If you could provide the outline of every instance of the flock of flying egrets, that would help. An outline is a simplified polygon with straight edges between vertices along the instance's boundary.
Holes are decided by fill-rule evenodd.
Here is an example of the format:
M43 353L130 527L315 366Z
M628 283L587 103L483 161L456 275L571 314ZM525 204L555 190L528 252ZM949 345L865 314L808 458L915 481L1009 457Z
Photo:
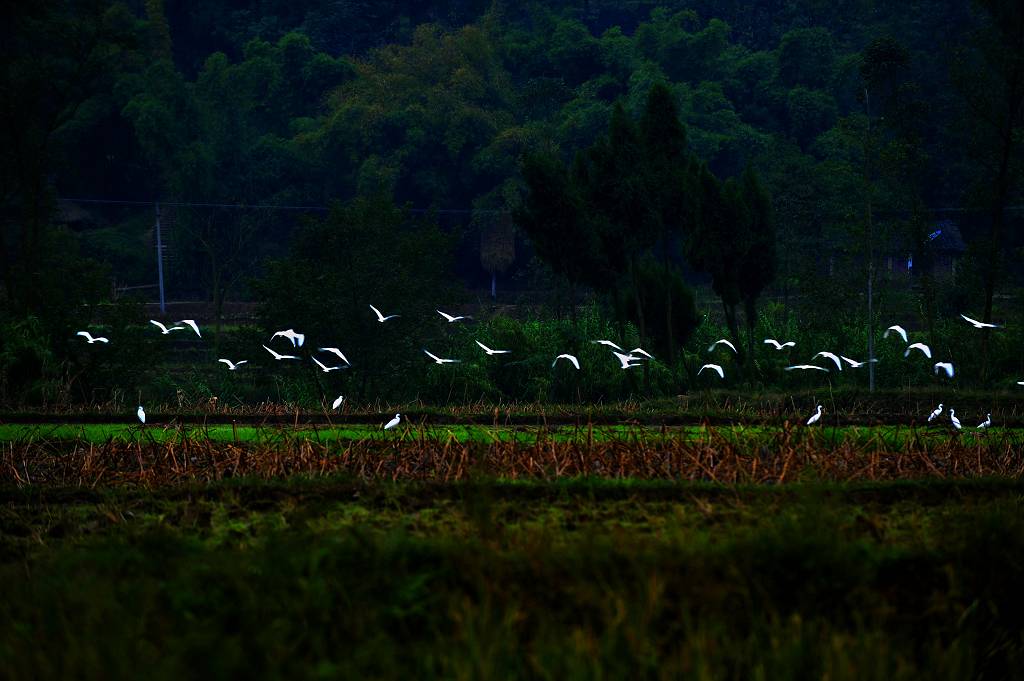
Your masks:
M602 339L590 341L609 348L624 370L640 366L643 361L655 358L640 347L627 351L611 340ZM933 354L928 345L921 342L910 343L907 331L901 325L892 325L885 330L882 337L899 336L907 345L903 357L908 358L915 349L930 360ZM843 371L845 365L854 370L879 360L875 358L860 361L828 351L820 351L810 361L822 358L833 363L838 371ZM315 356L310 357L322 372L326 373L351 368L351 362L338 347L319 347L318 352L334 355L344 364L328 365ZM192 319L183 319L169 326L155 320L149 320L164 335L190 327L198 337L202 338L198 324ZM279 337L287 339L293 348L302 347L306 336L291 329L274 332L269 342ZM830 372L829 367L813 364L797 364L785 367L785 371L809 371ZM781 342L772 338L767 338L762 342L780 352L796 346L796 341ZM299 355L279 353L265 344L261 346L277 361L302 360ZM564 353L556 356L552 364L552 369L561 360L565 360L578 370L582 369L579 359L572 354ZM943 371L949 379L954 376L954 365L950 362L935 362L933 368L936 375ZM718 374L720 379L725 379L725 371L721 364L707 363L698 369L697 376L707 370ZM735 344L722 337L706 349L710 353L720 346L738 354ZM440 357L424 348L425 355L437 365L458 363L463 360ZM509 349L492 349L476 339L475 342L487 356L511 354ZM91 335L88 331L79 331L75 334L84 338L87 343L109 343L109 338ZM961 314L963 319L977 329L996 329L1001 325L981 322ZM381 324L401 316L397 314L384 315L376 306L368 305ZM229 371L236 371L249 360L234 361L220 357L217 361L226 365ZM449 324L473 319L466 315L452 315L436 310ZM956 417L954 409L949 408L950 424L957 430L962 430L961 421ZM813 425L821 419L823 407L818 405L815 413L807 420L806 425ZM939 404L927 419L931 423L941 416L945 405ZM401 415L397 414L384 427L385 431L400 424ZM976 427L983 430L991 426L991 414L987 414L987 419ZM332 403L332 409L338 409L344 401L344 396L338 396ZM145 411L140 404L137 413L140 422L145 423ZM1018 381L1018 385L1024 385L1024 381Z

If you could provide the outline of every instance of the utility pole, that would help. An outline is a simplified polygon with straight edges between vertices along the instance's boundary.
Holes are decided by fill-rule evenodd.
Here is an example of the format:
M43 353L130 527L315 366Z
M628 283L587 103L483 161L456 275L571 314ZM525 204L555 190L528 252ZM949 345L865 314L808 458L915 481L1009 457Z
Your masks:
M155 203L155 210L156 251L158 268L158 282L160 310L161 314L165 314L164 278L163 275L163 249L161 231L161 216L159 203Z
M867 121L864 146L864 151L867 231L868 243L867 289L868 329L869 392L875 392L875 368L873 302L873 226L872 203L872 191L870 175L870 110L868 89L864 88L864 92Z

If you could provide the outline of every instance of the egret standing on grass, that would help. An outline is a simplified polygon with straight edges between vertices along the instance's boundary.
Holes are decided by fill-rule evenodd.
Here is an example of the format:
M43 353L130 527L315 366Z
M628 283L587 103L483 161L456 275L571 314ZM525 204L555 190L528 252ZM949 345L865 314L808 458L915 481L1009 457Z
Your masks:
M181 330L185 327L177 326L173 326L169 328L160 322L153 320L149 320L151 324L152 324L158 327L163 335L166 335L173 331Z
M698 372L698 376L706 369L710 369L715 372L717 372L720 378L724 379L724 370L720 365L714 364L709 363L702 366Z
M559 359L566 359L572 363L578 371L580 368L580 364L578 359L574 356L570 354L561 354L556 357L551 366L553 368Z
M146 415L143 406L139 405L137 411L137 416L141 423L145 425L146 419Z
M937 418L942 414L944 405L941 402L936 409L931 412L927 420L929 422L930 422Z
M962 430L961 422L955 415L955 410L951 408L950 411L950 419L953 426L957 431Z
M376 315L379 323L383 323L391 319L399 317L401 315L395 314L384 316L376 307L371 304L369 306Z
M985 421L984 421L977 426L977 429L982 430L989 428L991 425L991 415L992 414L988 413Z
M75 335L84 337L89 344L92 344L96 342L109 343L109 340L105 337L94 337L87 331L78 331Z
M237 370L240 365L247 363L247 360L242 360L237 362L233 362L227 359L222 358L217 361L223 363L227 365L229 370L233 371Z
M395 417L389 421L384 425L383 430L389 430L395 427L399 424L401 419L399 413L396 413Z
M822 415L823 410L823 406L819 404L817 407L817 412L814 414L807 420L806 425L809 426L819 421Z
M338 409L342 403L344 399L344 396L338 396L332 403L331 408L334 410Z

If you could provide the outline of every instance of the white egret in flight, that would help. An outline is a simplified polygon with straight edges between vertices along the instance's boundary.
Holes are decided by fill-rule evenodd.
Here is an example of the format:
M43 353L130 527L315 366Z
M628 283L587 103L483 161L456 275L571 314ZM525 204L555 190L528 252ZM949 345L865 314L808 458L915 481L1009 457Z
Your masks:
M331 408L335 410L338 409L344 400L344 396L338 396L332 403Z
M594 340L589 342L593 344L601 344L619 351L623 351L622 347L612 341L608 340Z
M935 419L939 417L942 413L944 406L941 402L936 409L931 412L926 422L931 422Z
M428 356L433 359L436 364L441 365L448 363L456 363L461 362L461 360L442 358L437 356L425 349L422 351Z
M717 372L720 378L724 379L724 370L720 365L716 364L710 364L710 363L702 366L698 372L698 376L706 369L711 369L712 371Z
M553 368L559 359L567 359L574 365L577 370L581 369L580 368L579 360L574 356L570 354L561 354L556 357L551 366Z
M166 335L173 331L181 330L185 327L177 326L173 326L169 328L160 322L153 320L149 320L151 324L156 325L161 331L163 335Z
M391 319L399 317L401 315L395 314L384 316L376 307L371 304L369 306L377 316L378 322L383 323Z
M955 410L951 408L950 411L950 419L952 424L957 431L962 430L961 422L955 415Z
M317 359L316 357L312 357L313 362L317 364L321 369L325 373L342 369L345 367L337 366L332 366L328 367Z
M777 339L769 338L768 339L764 339L763 343L771 345L777 350L781 350L790 347L795 347L796 344L795 341L788 341L784 343L780 343Z
M145 424L146 419L146 415L143 406L140 405L137 410L137 416L141 423Z
M896 333L902 338L905 343L908 342L908 336L906 330L902 326L898 325L893 325L888 327L884 333L882 338L887 338L890 334L892 332Z
M263 344L263 347L273 356L275 360L284 360L288 359L295 360L301 359L297 356L291 355L286 355L280 354Z
M465 320L472 319L472 316L453 316L439 310L435 310L439 313L438 314L445 318L449 323Z
M989 428L991 425L991 415L992 414L988 413L985 421L981 422L977 427L977 429L981 430Z
M830 371L826 368L821 367L814 365L803 364L799 365L795 365L784 368L785 371L802 370L814 370L826 372Z
M819 421L822 415L823 410L823 406L819 404L817 407L817 412L814 414L807 420L806 425L809 426Z
M332 353L336 355L343 361L350 366L352 365L339 348L331 347L322 347L317 350L323 352L328 352Z
M842 362L838 356L831 352L827 351L821 351L815 355L812 359L815 359L819 357L824 357L833 361L836 365L839 371L843 370Z
M927 358L932 359L932 354L930 348L925 344L920 342L916 342L908 346L904 354L904 358L909 357L911 350L917 349L924 354Z
M187 319L176 322L176 324L184 324L189 326L193 329L197 336L201 338L201 334L198 326L196 322L192 319Z
M994 328L1002 328L1001 325L983 322L970 318L965 315L961 314L960 316L966 321L971 324L974 328L979 329Z
M301 347L304 342L305 335L296 332L292 329L288 329L281 331L275 332L272 336L271 340L279 336L282 336L289 339L294 347Z
M395 427L399 424L401 419L399 413L396 413L395 417L393 418L384 425L383 429L387 430L391 429Z
M500 350L492 349L477 340L476 344L485 351L485 353L489 356L500 354L506 354L512 352L509 350Z
M233 362L228 359L222 358L217 361L223 363L227 365L230 371L234 371L238 369L241 365L247 363L247 360L242 360L237 362Z
M852 368L859 368L867 364L872 363L877 363L879 359L873 359L862 361L857 361L850 358L843 356L839 357L848 364Z
M620 368L623 369L634 368L640 365L632 363L634 362L640 361L641 358L633 356L632 354L623 354L614 350L613 353L620 362Z
M709 352L711 352L720 344L724 345L731 349L733 352L738 354L735 346L727 339L723 338L716 341L709 346L707 350Z
M954 365L949 362L938 362L934 364L934 372L937 376L940 371L944 371L949 379L954 376Z
M75 335L84 337L89 344L92 344L96 342L109 343L109 340L105 337L94 337L87 331L78 331Z

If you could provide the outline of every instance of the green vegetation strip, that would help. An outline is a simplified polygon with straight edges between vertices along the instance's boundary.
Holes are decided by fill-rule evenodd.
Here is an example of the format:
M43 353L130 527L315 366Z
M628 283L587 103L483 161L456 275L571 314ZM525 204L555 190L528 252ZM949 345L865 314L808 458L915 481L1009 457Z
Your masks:
M835 679L1006 678L1015 676L1024 650L1024 483L1009 481L741 487L580 480L559 483L379 484L300 479L269 482L240 480L208 486L139 491L0 489L0 658L5 678L134 678L142 668L150 679L216 676L264 678L826 678Z

